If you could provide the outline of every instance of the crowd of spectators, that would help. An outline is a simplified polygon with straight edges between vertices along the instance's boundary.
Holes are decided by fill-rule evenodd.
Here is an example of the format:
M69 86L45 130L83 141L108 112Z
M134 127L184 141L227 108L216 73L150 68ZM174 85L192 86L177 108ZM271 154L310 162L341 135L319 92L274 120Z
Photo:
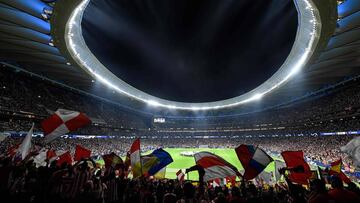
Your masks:
M269 185L265 183L257 184L244 181L238 182L234 185L224 185L217 187L201 182L193 183L186 181L163 179L159 180L146 177L138 179L127 178L124 168L106 168L97 164L90 159L78 162L74 165L63 164L59 167L54 160L47 166L36 167L32 161L26 160L16 164L5 156L0 156L0 196L10 202L38 202L71 203L75 202L98 203L118 202L131 203L147 203L151 202L178 203L186 202L197 203L206 203L210 202L219 203L260 202L336 202L356 203L360 201L360 192L355 183L351 183L344 187L342 180L337 177L330 177L331 188L326 188L323 180L316 179L312 180L309 189L294 184L288 179L283 183L278 183L274 185ZM332 136L330 137L307 137L267 138L237 139L146 139L141 139L142 151L146 151L161 147L197 147L201 145L213 148L232 148L240 144L252 144L260 146L267 151L298 150L303 150L308 158L333 160L342 155L337 150L349 140L352 136ZM73 154L75 146L79 144L91 150L94 155L106 154L112 152L121 155L125 154L133 140L129 139L66 139L60 138L45 147L58 150L70 150ZM9 147L21 141L21 138L8 137L0 145L1 154L5 154ZM41 144L42 138L33 138L34 145Z
M340 147L345 145L355 136L341 135L334 136L302 136L280 137L234 138L214 138L210 139L198 138L159 138L155 139L149 138L145 139L141 139L141 149L144 152L158 148L197 148L200 146L206 146L209 148L235 148L241 144L248 144L258 146L272 154L278 154L284 151L288 151L299 150L303 151L308 160L317 161L326 165L339 159L342 158L344 165L350 168L354 168L351 160L345 154L340 151ZM91 150L93 155L101 155L113 152L124 158L133 140L129 138L114 138L96 138L82 139L78 138L74 139L66 138L60 138L47 145L48 148L59 151L69 151L74 153L76 145L80 145ZM23 138L21 137L7 137L4 141L0 143L0 153L5 154L10 147L20 143ZM34 138L33 141L35 144L42 145L43 138Z
M0 72L0 131L26 131L35 121L35 129L40 131L39 122L59 108L81 111L85 113L92 119L97 121L92 125L73 133L86 134L122 135L129 131L146 131L150 128L155 130L151 133L165 130L169 133L176 130L175 134L185 129L202 130L215 130L226 133L229 129L236 134L268 134L309 133L348 131L355 131L360 129L360 85L358 81L352 81L333 90L324 93L325 95L318 98L285 107L258 113L234 117L191 119L176 119L166 118L166 122L162 124L152 124L151 118L132 113L124 110L120 107L97 99L90 96L83 95L34 77L31 77L20 72L15 72L5 69Z
M0 111L2 127L0 131L9 130L25 130L28 125L22 123L29 123L40 120L47 117L59 108L74 110L86 113L92 119L104 124L101 126L111 126L114 128L148 128L143 118L133 113L128 112L118 106L100 100L90 96L86 96L64 88L33 76L26 75L25 73L12 71L2 67L0 74ZM21 121L18 121L20 117Z

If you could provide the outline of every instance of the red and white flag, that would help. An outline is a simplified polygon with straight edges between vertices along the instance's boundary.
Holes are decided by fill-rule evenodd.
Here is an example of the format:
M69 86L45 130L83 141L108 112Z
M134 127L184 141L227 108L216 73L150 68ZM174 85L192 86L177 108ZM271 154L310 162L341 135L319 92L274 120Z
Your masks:
M67 165L72 165L73 159L72 161L72 157L69 151L65 152L64 154L60 155L58 160L57 161L57 166L59 166L59 167L63 165L65 163L69 164Z
M195 160L197 165L201 166L204 170L205 171L204 180L205 181L213 180L217 178L224 178L228 177L237 176L239 173L235 166L234 166L218 156L209 152L199 152L194 155Z
M185 177L185 175L182 171L181 168L176 174L178 180L180 181L184 181Z
M76 145L75 149L74 160L75 161L79 161L84 158L85 159L90 157L91 155L91 150L90 150L79 145Z
M141 166L141 162L140 145L140 140L138 137L133 143L130 149L130 159L131 167L133 175L134 178L138 177L142 175Z
M58 109L53 115L43 121L41 124L44 134L45 138L45 142L48 143L61 136L69 132L74 131L91 123L91 120L83 113L62 109Z
M64 151L60 153L57 153L53 150L47 150L46 155L46 159L50 160L49 161L54 158L56 159L58 156L66 152Z
M48 161L50 163L59 158L59 156L60 156L66 152L67 151L61 150L56 150L58 151L51 150L47 150L46 154L46 158Z

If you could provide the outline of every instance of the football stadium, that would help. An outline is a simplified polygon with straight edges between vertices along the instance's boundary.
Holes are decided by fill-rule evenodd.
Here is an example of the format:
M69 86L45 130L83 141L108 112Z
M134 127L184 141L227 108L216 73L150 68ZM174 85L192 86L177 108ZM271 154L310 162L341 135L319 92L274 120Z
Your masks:
M41 203L254 203L282 202L337 203L360 203L360 0L131 0L0 0L0 192L1 202Z

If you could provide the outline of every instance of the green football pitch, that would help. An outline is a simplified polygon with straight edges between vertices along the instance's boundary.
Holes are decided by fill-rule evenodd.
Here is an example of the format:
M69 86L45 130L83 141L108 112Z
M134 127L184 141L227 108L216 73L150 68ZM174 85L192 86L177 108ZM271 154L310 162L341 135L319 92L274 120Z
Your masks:
M187 157L180 154L182 152L198 152L205 151L213 153L221 157L227 161L235 166L241 172L243 168L234 150L235 149L221 148L216 149L212 148L165 148L164 150L168 152L173 158L173 162L166 167L166 171L165 178L172 179L177 179L176 174L181 168L185 173L185 169L195 165L195 161L194 157ZM191 172L185 176L185 180L191 180L198 181L198 174L195 170L195 172ZM264 170L268 172L274 171L274 161L267 166L268 167ZM97 163L104 164L103 160L99 160ZM149 151L141 155L149 154L153 151Z
M210 148L212 149L206 148L207 149L193 148L165 148L164 150L168 152L172 157L174 161L172 163L168 165L166 169L166 173L165 177L171 179L176 179L176 173L179 169L183 169L184 173L186 168L188 168L196 164L195 163L194 157L186 157L179 154L182 152L194 152L207 151L215 154L223 158L230 163L237 167L237 168L240 172L243 168L234 150L235 149L221 148L216 149ZM196 172L190 172L189 174L185 176L185 179L192 180L198 180L198 173ZM265 170L269 172L274 170L274 162L271 162Z

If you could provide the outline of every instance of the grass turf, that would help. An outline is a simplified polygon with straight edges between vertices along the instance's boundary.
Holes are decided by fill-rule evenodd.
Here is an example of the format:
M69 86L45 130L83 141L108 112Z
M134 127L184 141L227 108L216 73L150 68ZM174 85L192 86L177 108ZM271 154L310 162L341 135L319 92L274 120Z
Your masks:
M234 150L235 149L221 148L217 149L213 149L205 148L207 149L191 148L165 148L164 150L168 152L172 157L174 161L172 162L174 163L169 164L166 169L166 173L165 177L171 179L176 179L176 173L179 169L183 169L184 172L186 170L185 169L195 165L195 162L194 157L187 157L180 155L181 152L188 151L200 152L201 151L207 151L215 154L223 158L227 161L235 166L236 166L239 171L243 169L243 168ZM188 176L185 176L185 179L192 180L198 180L198 173L196 172L190 172ZM269 172L274 170L274 162L273 162L264 170Z
M243 168L234 150L235 149L221 148L216 149L212 148L165 148L164 150L168 152L172 157L174 161L167 166L166 171L165 178L172 179L176 179L176 172L183 168L183 173L188 168L195 165L195 161L194 157L188 157L180 155L181 152L190 152L188 151L198 152L205 151L213 153L221 157L227 161L235 166L240 172ZM198 181L198 174L195 170L195 172L191 172L187 175L185 177L186 180L191 180ZM268 167L264 170L268 172L274 171L274 161L267 166ZM104 161L99 159L98 163L103 165ZM153 151L149 151L141 155L149 154ZM122 158L125 159L125 157Z

